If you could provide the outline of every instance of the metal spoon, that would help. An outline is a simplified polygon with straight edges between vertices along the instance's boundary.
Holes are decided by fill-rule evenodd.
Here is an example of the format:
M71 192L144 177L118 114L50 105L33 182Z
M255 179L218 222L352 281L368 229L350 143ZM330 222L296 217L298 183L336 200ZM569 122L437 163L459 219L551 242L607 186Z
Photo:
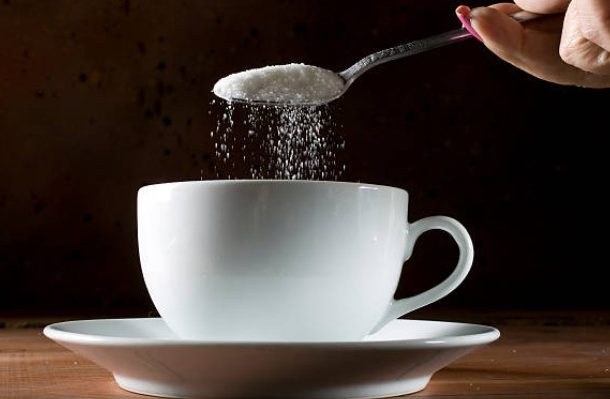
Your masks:
M299 99L298 93L295 93L295 98L285 102L255 100L244 98L231 98L226 100L252 104L271 105L299 105L304 106L325 104L334 100L342 96L356 79L372 68L387 62L407 57L441 47L460 42L473 37L470 26L468 26L419 40L414 41L394 47L376 52L365 57L343 71L336 74L344 83L341 91L333 93L333 95L327 98L316 98L316 101L304 101ZM513 19L519 22L524 22L538 18L540 15L522 11L511 15Z

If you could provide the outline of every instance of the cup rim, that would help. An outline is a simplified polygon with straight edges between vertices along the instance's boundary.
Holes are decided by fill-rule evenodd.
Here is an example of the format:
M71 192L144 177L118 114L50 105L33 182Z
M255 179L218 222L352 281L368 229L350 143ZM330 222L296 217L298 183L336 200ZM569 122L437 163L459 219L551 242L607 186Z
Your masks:
M307 180L291 180L269 179L213 179L209 180L190 180L172 181L145 185L140 187L138 191L139 192L145 189L160 188L167 188L173 186L186 186L191 185L195 186L204 185L243 185L247 184L258 185L316 185L321 186L325 185L330 186L349 186L358 187L366 189L387 190L392 190L401 192L408 196L408 191L399 187L361 182L329 181Z

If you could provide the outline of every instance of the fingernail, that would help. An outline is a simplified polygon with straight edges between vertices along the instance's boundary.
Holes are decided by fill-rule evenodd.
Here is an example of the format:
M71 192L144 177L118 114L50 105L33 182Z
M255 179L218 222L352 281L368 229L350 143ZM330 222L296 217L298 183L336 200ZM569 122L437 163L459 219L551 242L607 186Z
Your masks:
M455 10L456 14L462 25L471 35L481 42L483 42L482 38L476 31L472 26L470 21L471 15L471 10L469 6L461 5Z

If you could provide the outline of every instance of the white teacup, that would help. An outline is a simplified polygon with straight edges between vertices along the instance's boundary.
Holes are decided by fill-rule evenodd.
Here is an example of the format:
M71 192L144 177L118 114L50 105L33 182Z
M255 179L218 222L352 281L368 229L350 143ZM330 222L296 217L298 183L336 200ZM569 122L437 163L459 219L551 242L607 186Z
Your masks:
M183 339L222 341L325 341L359 340L391 321L409 312L438 300L454 290L467 275L473 260L472 242L465 228L453 218L434 216L407 223L408 193L402 189L358 183L294 181L226 180L167 183L142 187L138 194L138 235L140 256L145 283L157 309L170 328ZM415 242L424 231L438 229L448 232L458 244L460 254L456 268L448 278L433 288L410 298L393 300L403 264L410 256Z

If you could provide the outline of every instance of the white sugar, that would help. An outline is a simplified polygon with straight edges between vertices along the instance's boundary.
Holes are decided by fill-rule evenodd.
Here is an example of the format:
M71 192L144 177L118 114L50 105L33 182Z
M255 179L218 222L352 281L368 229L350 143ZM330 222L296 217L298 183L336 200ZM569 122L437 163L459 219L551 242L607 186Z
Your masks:
M343 92L345 84L344 80L333 71L309 65L292 63L292 64L268 66L244 71L226 76L218 81L212 91L219 97L229 101L236 101L290 104L323 104L333 100Z
M215 165L217 178L240 178L304 180L338 180L345 172L345 165L340 161L344 146L344 141L339 133L330 108L326 106L310 106L300 107L221 103L215 103L219 109L216 130L214 134L216 160ZM226 118L221 115L227 113Z

